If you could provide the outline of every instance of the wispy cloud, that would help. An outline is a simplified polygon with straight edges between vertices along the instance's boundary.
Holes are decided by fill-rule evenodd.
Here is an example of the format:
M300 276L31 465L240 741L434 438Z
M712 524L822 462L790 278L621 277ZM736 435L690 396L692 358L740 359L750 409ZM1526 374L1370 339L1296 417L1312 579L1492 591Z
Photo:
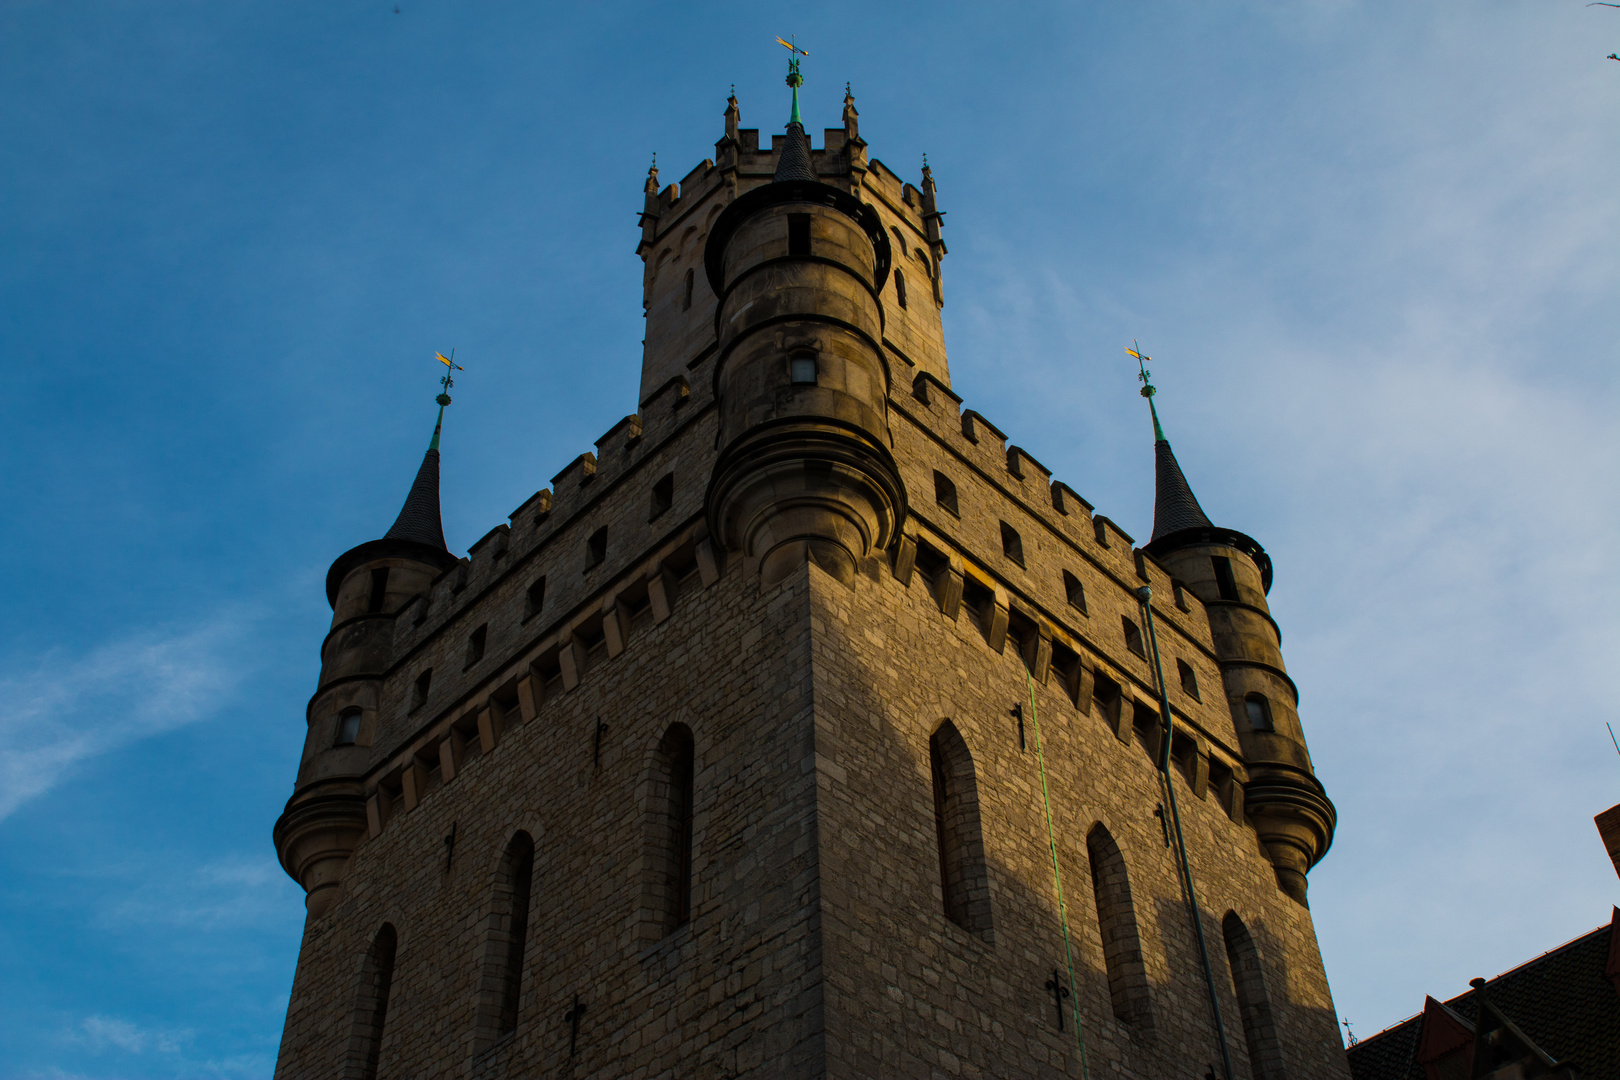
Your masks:
M76 765L139 740L203 720L216 712L241 675L241 666L224 655L241 636L243 619L224 615L185 630L140 634L75 656L58 649L42 656L30 670L0 676L0 821L24 803L55 787Z
M289 905L291 883L269 853L256 857L229 855L182 871L166 860L160 868L154 868L144 859L126 868L143 879L102 911L98 921L111 928L186 927L205 932L227 928L278 927L300 920L301 908L295 902Z
M182 1041L189 1036L189 1032L167 1032L146 1028L119 1018L93 1015L83 1019L74 1035L76 1040L88 1043L93 1050L111 1049L136 1054L148 1052L171 1054L178 1052Z

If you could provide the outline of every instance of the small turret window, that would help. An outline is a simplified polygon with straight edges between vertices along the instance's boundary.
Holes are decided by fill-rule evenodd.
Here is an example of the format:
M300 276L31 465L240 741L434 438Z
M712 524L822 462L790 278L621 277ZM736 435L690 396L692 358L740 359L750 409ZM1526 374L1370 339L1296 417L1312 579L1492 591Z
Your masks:
M487 638L487 624L480 626L469 635L467 653L466 666L470 667L482 659L485 654Z
M1139 627L1131 619L1122 616L1122 624L1126 647L1137 656L1145 657L1145 648L1143 638Z
M352 745L357 741L363 713L362 709L354 706L343 711L339 716L335 746L347 746Z
M1230 558L1223 556L1212 556L1212 562L1220 600L1235 601L1239 599L1238 593L1231 565Z
M389 569L385 567L371 570L371 588L367 611L371 613L380 613L384 610L389 573Z
M940 472L934 471L934 478L936 503L954 516L959 516L957 491L954 483Z
M812 355L793 356L790 361L790 376L792 384L801 385L812 385L818 382L817 359Z
M811 241L810 214L788 214L788 256L807 256L811 254Z
M1252 693L1245 697L1245 709L1250 728L1255 731L1269 732L1274 730L1273 722L1268 700L1263 695Z
M413 709L419 707L426 702L431 685L432 677L432 668L427 668L422 671L416 679L412 707Z
M693 294L695 282L695 269L688 269L684 278L683 310L689 310L692 304Z
M900 308L905 309L907 306L907 297L905 279L902 273L896 269L894 276L897 302Z
M1019 533L1005 522L1000 522L1000 528L1003 551L1005 557L1021 566L1024 566L1024 557Z

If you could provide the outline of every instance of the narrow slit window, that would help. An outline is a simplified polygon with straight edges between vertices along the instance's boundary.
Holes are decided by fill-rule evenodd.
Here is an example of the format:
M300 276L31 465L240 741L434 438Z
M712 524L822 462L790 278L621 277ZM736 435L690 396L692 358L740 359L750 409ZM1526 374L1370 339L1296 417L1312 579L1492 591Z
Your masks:
M670 725L658 747L656 776L661 792L655 803L650 823L653 872L651 885L662 916L662 933L667 934L686 924L691 919L695 748L692 732L685 724Z
M1083 614L1088 614L1083 585L1075 575L1068 571L1063 571L1063 579L1067 602L1074 608Z
M385 605L388 580L390 571L386 567L371 570L371 586L367 611L373 614L383 612Z
M895 270L894 275L897 302L899 307L903 309L907 308L907 296L905 279L903 274L899 270Z
M1185 660L1176 660L1179 679L1182 690L1185 694L1195 700L1201 700L1195 670Z
M1218 591L1219 598L1228 601L1237 601L1239 597L1231 565L1230 558L1223 556L1212 556L1212 563Z
M586 570L593 568L604 561L607 551L607 527L598 528L588 539L586 546Z
M810 214L788 214L788 256L807 256L811 254Z
M420 673L415 682L412 709L417 708L424 704L428 697L432 679L432 668L427 668Z
M530 584L526 592L525 609L524 619L527 619L539 613L543 609L546 587L546 578L542 576Z
M953 482L939 471L934 471L934 481L936 504L954 516L959 516L957 489Z
M682 306L683 310L688 310L691 308L695 283L695 273L694 269L688 269L686 273L684 281L683 302Z
M674 478L672 473L666 475L653 485L651 496L651 508L649 520L656 519L672 507L674 490Z
M815 385L818 380L818 365L815 355L794 355L790 360L790 381L796 385Z
M466 666L470 667L480 661L485 655L487 639L487 624L480 626L472 632L468 639Z
M1272 716L1268 700L1263 695L1252 693L1245 697L1245 711L1251 730L1262 732L1269 732L1274 730Z
M1006 522L1000 522L1000 528L1003 553L1005 557L1021 566L1025 565L1020 534Z
M1139 628L1135 622L1127 617L1122 616L1122 627L1126 646L1129 651L1140 657L1145 657L1145 650L1143 637Z
M359 707L354 707L343 710L339 717L335 742L335 746L349 746L355 744L358 738L363 712Z

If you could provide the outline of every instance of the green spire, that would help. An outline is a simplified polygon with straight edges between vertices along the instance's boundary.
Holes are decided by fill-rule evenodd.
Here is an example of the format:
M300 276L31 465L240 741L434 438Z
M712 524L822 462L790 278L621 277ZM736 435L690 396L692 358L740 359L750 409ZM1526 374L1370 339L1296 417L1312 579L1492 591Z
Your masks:
M792 106L789 124L802 124L799 101L798 90L803 83L803 79L800 73L799 60L801 56L808 57L808 52L797 47L795 38L785 41L778 36L777 41L790 49L789 67L786 83L792 90Z
M1167 442L1158 418L1153 400L1157 391L1150 381L1150 373L1146 367L1146 361L1152 358L1140 353L1139 344L1133 341L1133 347L1125 349L1128 354L1138 359L1140 368L1139 379L1143 385L1139 392L1149 403L1156 442Z
M441 381L442 391L436 398L439 409L434 431L428 448L429 452L438 451L444 410L452 401L447 391L453 386L453 373L457 370L465 370L458 364L454 363L453 359L455 350L453 348L449 358L436 351L436 358L448 367Z

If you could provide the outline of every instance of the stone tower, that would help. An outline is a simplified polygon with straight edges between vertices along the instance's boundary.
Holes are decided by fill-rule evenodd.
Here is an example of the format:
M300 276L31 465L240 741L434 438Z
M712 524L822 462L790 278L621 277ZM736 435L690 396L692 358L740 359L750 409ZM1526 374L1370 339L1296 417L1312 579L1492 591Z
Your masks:
M790 123L763 148L730 98L715 155L668 187L648 172L641 222L646 342L639 405L459 559L446 552L437 512L438 434L394 529L338 558L327 581L334 611L295 792L274 832L282 864L309 895L277 1077L579 1077L1200 1076L1223 1065L1218 1008L1234 1080L1348 1076L1305 897L1305 873L1331 841L1333 811L1314 778L1265 599L1271 566L1257 543L1207 521L1161 438L1155 532L1144 549L951 392L941 326L941 215L930 170L913 186L867 155L852 95L816 150L800 121L796 64ZM1169 680L1167 730L1152 658L1154 642Z

